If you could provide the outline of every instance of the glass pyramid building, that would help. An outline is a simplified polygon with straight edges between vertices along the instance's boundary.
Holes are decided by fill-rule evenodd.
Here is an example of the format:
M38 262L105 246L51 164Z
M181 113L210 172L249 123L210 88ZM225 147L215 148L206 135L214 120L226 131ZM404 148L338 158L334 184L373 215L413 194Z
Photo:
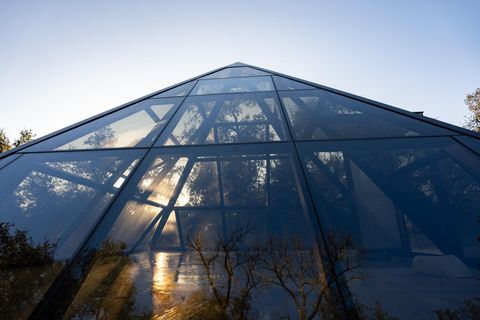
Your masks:
M470 131L360 97L250 65L236 63L186 81L88 119L0 155L0 317L11 319L344 319L434 319L451 314L478 313L480 240L480 135Z

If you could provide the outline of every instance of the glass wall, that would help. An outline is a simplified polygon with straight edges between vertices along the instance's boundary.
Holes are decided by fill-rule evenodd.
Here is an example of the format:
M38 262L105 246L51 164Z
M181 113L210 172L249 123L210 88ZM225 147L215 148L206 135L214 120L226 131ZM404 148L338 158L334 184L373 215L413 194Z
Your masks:
M7 319L27 318L68 261L87 237L144 152L127 150L114 152L108 151L53 153L25 154L0 171L0 300L2 315Z
M462 307L465 301L474 302L479 292L479 278L478 261L480 250L478 239L479 234L480 172L480 159L449 137L410 139L300 143L299 148L303 164L316 206L322 215L321 220L327 232L347 235L352 241L351 251L362 253L362 261L354 268L348 268L346 276L348 285L358 308L379 307L400 319L423 318L427 319Z
M338 92L248 66L237 65L197 78L139 102L106 113L0 159L0 309L6 318L45 318L88 319L93 318L230 319L475 319L480 309L479 265L480 140L450 126L437 125L424 118Z

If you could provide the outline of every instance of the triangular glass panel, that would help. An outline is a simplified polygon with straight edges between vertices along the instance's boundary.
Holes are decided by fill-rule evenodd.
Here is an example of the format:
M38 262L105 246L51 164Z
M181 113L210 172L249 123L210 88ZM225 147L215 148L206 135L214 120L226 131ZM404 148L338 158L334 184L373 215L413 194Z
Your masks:
M165 98L163 99L148 99L92 121L36 144L24 150L28 152L33 151L67 150L84 149L94 149L128 147L146 147L151 146L158 135L177 108L182 100L182 98Z
M233 93L253 92L262 91L275 91L271 77L261 76L256 77L245 77L235 78L213 79L209 79L199 80L197 84L192 91L190 95L206 95L210 94Z
M313 89L317 89L317 88L306 84L301 82L296 81L286 78L278 76L273 76L273 80L275 84L277 90L302 90Z
M216 95L206 96L188 97L157 142L156 146L167 145L177 145L223 143L239 143L288 140L286 126L275 93L248 93L246 94Z
M322 90L305 90L303 91L283 91L279 93L286 110L295 138L299 140L367 138L392 137L431 135L448 135L453 133L449 130L388 110L356 100Z
M269 73L259 70L248 67L234 67L232 68L226 68L216 72L203 77L201 78L204 79L225 78L238 77L261 76L271 75Z
M190 81L190 82L183 84L171 89L156 95L152 97L155 98L176 97L184 96L188 95L188 94L194 85L196 81Z

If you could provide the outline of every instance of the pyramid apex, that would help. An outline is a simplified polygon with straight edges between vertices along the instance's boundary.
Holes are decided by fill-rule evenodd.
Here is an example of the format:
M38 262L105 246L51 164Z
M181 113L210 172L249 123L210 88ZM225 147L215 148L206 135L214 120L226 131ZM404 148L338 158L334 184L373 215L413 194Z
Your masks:
M244 63L240 62L235 62L231 64L226 67L233 67L248 66Z

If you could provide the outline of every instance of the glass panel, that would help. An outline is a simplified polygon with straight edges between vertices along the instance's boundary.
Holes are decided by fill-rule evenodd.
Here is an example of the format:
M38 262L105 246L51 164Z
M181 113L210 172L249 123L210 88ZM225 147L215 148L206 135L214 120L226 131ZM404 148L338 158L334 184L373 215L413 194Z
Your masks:
M0 169L1 169L6 166L10 163L12 162L20 156L20 154L12 154L2 159L0 159Z
M197 81L192 81L181 85L154 96L152 97L154 98L175 97L185 96L189 93L196 82Z
M175 111L183 98L168 98L166 99L156 99L146 100L113 113L51 138L25 149L26 152L35 151L63 150L86 149L117 148L122 147L146 147L151 146L156 138Z
M336 308L335 299L328 289L333 275L322 271L319 252L315 245L314 236L317 231L310 212L303 199L291 146L284 144L258 145L155 149L148 157L119 197L123 200L116 203L108 213L91 244L101 255L95 261L66 315L75 318L87 314L97 314L100 310L114 318L118 316L179 319L235 319L260 318L264 319L301 318L306 314L312 318L333 314ZM145 226L142 232L120 227L130 224L132 212L127 207L133 201L140 208L158 207L157 217L137 216ZM112 255L102 243L114 243L132 253ZM162 192L164 197L151 197Z
M273 91L274 87L272 82L271 77L246 77L242 78L213 79L205 80L199 80L197 84L192 91L191 95L201 95L211 94L232 93L247 92L268 91Z
M459 140L460 142L464 144L469 148L478 154L480 154L480 139L476 139L472 137L464 135L462 136L455 136L455 139Z
M316 89L318 88L303 83L286 78L278 76L273 76L273 80L275 84L277 90L291 90Z
M120 185L126 178L142 153L141 151L99 152L79 152L36 154L25 154L10 165L0 171L0 253L0 304L3 317L7 319L22 319L28 317L68 260L86 238L117 191Z
M449 130L418 120L389 111L352 99L322 90L308 90L306 91L283 91L279 93L288 115L294 136L299 140L334 139L379 137L394 137L428 135L442 135L453 134Z
M155 145L177 145L200 144L258 142L263 141L278 141L287 139L286 129L277 98L274 93L249 93L245 94L214 95L199 97L188 97Z
M206 76L201 78L203 79L224 78L236 77L259 76L263 76L268 75L270 74L259 70L248 67L235 67L233 68L226 68Z
M433 319L441 315L447 319L448 312L460 313L472 304L477 305L480 249L478 239L480 232L478 209L480 205L480 158L450 138L417 138L385 140L298 143L299 151L304 162L308 182L317 206L322 213L321 220L327 234L342 234L351 241L348 252L350 257L357 257L343 264L347 272L345 279L359 310L367 312L378 312L401 319Z

